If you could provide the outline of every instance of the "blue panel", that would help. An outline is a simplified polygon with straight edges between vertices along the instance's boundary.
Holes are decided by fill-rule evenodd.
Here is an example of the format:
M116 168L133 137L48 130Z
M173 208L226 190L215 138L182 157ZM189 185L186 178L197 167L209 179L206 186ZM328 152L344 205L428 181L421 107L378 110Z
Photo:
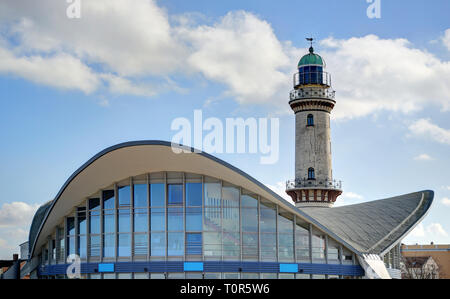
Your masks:
M279 265L280 269L280 273L297 273L298 271L298 264L281 264Z
M99 264L98 267L98 272L114 272L114 264Z
M203 263L201 262L185 262L184 265L184 271L203 271Z

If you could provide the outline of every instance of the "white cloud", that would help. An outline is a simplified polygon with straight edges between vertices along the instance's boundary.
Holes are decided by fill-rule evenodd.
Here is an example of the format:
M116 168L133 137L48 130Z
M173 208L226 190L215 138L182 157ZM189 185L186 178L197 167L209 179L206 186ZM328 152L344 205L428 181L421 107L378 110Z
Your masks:
M444 197L443 199L442 197L441 203L446 206L450 207L450 199L446 197Z
M428 52L414 48L406 39L382 39L374 35L369 35L364 37L341 40L330 38L324 40L320 43L326 49L322 53L328 64L328 69L333 75L334 86L337 91L337 103L333 116L337 118L353 118L376 113L383 110L407 113L419 110L428 105L433 104L438 106L447 111L450 107L450 63L441 61Z
M440 223L431 223L427 225L420 223L412 232L408 234L404 241L405 244L416 244L414 243L423 244L428 244L432 242L436 244L441 243L446 244L450 241L448 240L449 234Z
M447 29L445 32L443 38L442 36L442 41L444 45L444 47L445 45L450 52L450 29Z
M411 124L409 127L410 132L414 135L425 137L429 138L439 143L446 144L450 144L450 130L444 129L435 124L433 124L430 120L426 119L420 119Z
M4 203L0 209L0 227L9 227L26 226L30 224L33 216L39 206L37 205L30 205L26 203L22 202L13 202L11 203Z
M179 28L178 34L184 38L186 42L192 46L193 51L188 60L189 65L195 70L199 71L208 79L223 83L228 87L229 95L235 96L240 103L266 103L275 97L286 99L286 91L282 97L277 93L283 87L285 91L289 89L290 77L284 70L292 66L283 45L277 38L270 24L248 12L240 11L228 13L217 23L211 26L200 26L193 28Z
M0 259L10 259L13 253L18 253L19 245L28 239L28 233L30 224L35 213L39 206L38 204L32 205L22 202L14 202L10 203L4 203L0 209Z
M421 154L419 155L415 157L414 156L414 160L419 161L430 161L435 160L432 157L427 154Z
M344 206L361 203L363 202L364 198L362 195L352 192L343 192L341 196L338 197L334 205L336 207Z
M443 226L439 223L431 223L431 224L427 226L426 230L428 234L443 237L448 237L448 233L444 230Z

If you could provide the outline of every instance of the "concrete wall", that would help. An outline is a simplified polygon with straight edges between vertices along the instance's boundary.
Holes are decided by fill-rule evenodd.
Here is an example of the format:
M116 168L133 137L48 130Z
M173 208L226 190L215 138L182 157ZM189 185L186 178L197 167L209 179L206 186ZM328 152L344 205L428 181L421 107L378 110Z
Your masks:
M295 159L296 171L296 179L308 179L308 169L311 167L315 169L315 174L316 180L332 180L332 174L331 142L330 123L330 114L323 111L302 111L296 113L296 155ZM311 113L314 117L314 126L307 126L307 117Z

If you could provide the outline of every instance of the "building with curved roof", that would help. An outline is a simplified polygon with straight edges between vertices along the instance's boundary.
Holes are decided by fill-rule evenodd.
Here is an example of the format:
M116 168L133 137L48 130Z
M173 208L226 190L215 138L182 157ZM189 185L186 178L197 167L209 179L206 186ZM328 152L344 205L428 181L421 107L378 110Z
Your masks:
M302 58L294 83L290 104L296 115L296 179L287 182L286 190L296 205L288 202L251 176L231 165L207 153L162 141L139 141L123 143L106 149L94 156L70 176L54 199L38 209L32 223L29 236L29 258L22 275L30 273L32 278L65 278L73 268L71 261L78 259L81 278L214 278L233 279L280 278L357 278L368 277L383 278L400 277L400 242L428 212L433 199L433 191L423 191L381 200L343 207L331 207L342 192L342 185L332 179L329 116L335 104L334 93L322 59L310 49L312 57ZM305 140L315 146L305 147ZM173 150L183 148L182 154Z

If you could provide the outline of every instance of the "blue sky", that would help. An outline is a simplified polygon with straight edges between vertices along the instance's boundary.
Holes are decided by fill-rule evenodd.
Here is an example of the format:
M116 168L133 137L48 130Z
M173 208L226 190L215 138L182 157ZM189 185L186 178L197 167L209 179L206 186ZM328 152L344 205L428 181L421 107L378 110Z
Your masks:
M315 48L325 59L332 74L337 103L332 122L333 176L343 182L344 193L339 204L352 204L427 189L435 190L435 201L430 213L423 222L405 241L409 243L450 243L450 132L450 25L448 17L450 2L443 0L429 1L381 0L381 19L369 19L366 14L368 3L364 0L340 1L270 1L266 0L226 1L174 0L160 1L140 0L82 1L81 19L67 19L65 1L47 0L41 2L5 0L0 5L0 101L2 105L0 146L0 258L7 258L20 242L26 240L29 222L37 206L53 198L67 178L88 159L106 147L125 141L154 139L170 141L174 134L170 126L174 118L183 117L193 120L194 109L202 109L204 118L277 117L280 122L280 160L274 165L259 164L260 154L216 154L282 194L284 181L294 177L294 116L288 105L291 80L298 60L308 47L304 37L316 37Z

